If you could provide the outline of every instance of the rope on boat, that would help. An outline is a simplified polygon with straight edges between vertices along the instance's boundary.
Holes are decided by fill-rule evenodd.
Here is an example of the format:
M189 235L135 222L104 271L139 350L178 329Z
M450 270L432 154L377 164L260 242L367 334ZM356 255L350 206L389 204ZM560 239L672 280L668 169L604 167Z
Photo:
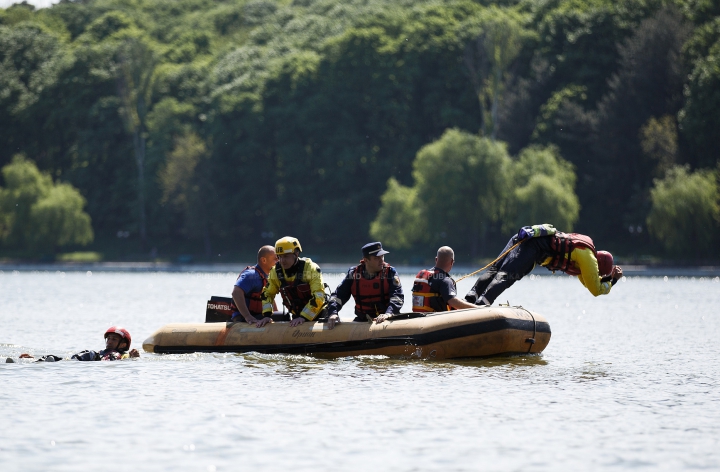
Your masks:
M536 328L537 323L535 319L533 313L521 306L516 307L519 308L525 311L530 315L533 320L533 336L525 339L525 343L529 343L529 347L527 353L530 353L533 346L535 344Z
M456 282L458 282L466 278L476 274L486 269L501 259L511 251L525 241L525 239L523 239L514 244L514 245L504 252L494 260L482 268L468 274L457 279Z

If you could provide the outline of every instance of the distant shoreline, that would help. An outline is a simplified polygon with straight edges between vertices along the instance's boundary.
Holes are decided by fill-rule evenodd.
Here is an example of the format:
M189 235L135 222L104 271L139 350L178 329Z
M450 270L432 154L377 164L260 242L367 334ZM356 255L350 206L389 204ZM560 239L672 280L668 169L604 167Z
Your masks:
M154 272L183 273L220 273L225 272L238 273L250 263L204 264L186 264L157 262L109 262L87 263L69 263L0 263L0 275L15 272L133 272L137 273ZM720 277L720 266L671 267L667 266L622 265L625 276L667 277ZM319 264L325 273L343 273L354 264L330 263ZM420 270L428 267L412 265L396 265L396 270L403 275L414 275ZM452 273L456 277L475 271L480 267L471 267L455 266ZM532 275L553 275L548 271L541 267L536 267ZM556 273L560 277L562 274Z

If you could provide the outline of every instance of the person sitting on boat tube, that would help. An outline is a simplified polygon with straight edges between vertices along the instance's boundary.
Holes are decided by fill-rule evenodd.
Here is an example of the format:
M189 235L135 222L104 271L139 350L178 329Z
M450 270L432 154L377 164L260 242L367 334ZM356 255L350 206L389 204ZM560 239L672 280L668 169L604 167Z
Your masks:
M272 318L262 317L262 293L267 283L268 273L279 260L272 245L261 246L258 252L256 265L246 267L239 275L234 285L232 297L236 310L231 317L231 321L238 321L243 320L249 323L255 323L257 327L261 327L270 322ZM276 308L273 300L273 310Z
M275 252L278 257L278 261L270 271L268 277L268 282L262 293L262 309L263 319L271 317L273 310L273 304L275 296L280 293L283 303L290 312L293 318L290 323L291 328L300 325L306 320L311 321L316 319L324 309L326 298L320 267L310 259L298 257L302 250L300 243L296 238L287 236L278 240L275 245Z
M395 268L384 262L384 255L390 253L383 249L380 242L372 242L362 247L363 258L358 266L349 268L346 276L331 295L328 305L328 328L333 329L336 323L340 323L338 312L352 295L355 301L355 322L362 322L371 319L377 323L381 323L393 314L399 313L404 303L404 296L399 276Z
M439 312L454 309L476 308L475 305L457 297L456 282L448 275L454 264L454 251L449 246L443 246L438 249L434 267L431 269L421 270L416 276L412 294L413 312Z
M81 361L110 361L140 357L139 352L135 349L130 350L131 341L132 339L130 334L125 328L113 326L106 331L104 336L106 345L105 349L100 351L86 350L73 355L70 359ZM61 356L47 355L38 359L36 362L53 362L62 360ZM33 356L26 354L21 354L19 358L33 358Z
M530 272L538 263L552 271L558 270L577 277L584 286L595 296L608 294L617 281L623 277L622 268L613 264L612 254L605 251L597 251L591 238L585 235L574 233L561 233L549 224L522 227L508 242L501 254L508 253L501 257L484 273L478 279L474 286L465 297L467 301L480 305L490 305L501 293Z

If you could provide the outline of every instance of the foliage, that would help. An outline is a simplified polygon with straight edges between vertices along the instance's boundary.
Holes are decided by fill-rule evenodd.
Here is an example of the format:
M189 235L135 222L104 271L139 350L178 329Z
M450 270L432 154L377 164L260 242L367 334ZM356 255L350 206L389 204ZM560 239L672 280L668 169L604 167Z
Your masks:
M652 208L647 219L648 227L654 237L663 243L664 247L672 254L684 256L693 256L700 260L713 251L720 218L720 187L717 180L718 176L715 172L707 171L690 172L687 167L680 166L670 169L664 178L656 180L651 193Z
M643 152L657 162L656 174L662 176L674 166L676 162L678 149L678 137L674 117L667 115L657 119L653 117L641 128L640 139Z
M531 221L551 221L569 231L578 217L579 205L574 191L575 175L572 166L557 155L557 149L534 147L523 150L517 160L512 161L503 145L457 130L448 130L439 140L424 147L419 151L413 165L414 187L407 188L390 179L377 217L371 225L370 234L392 247L405 248L419 242L436 245L444 242L476 256L484 249L478 246L486 241L488 234L496 230L506 233Z
M676 165L689 164L692 171L716 167L720 153L716 132L720 125L720 21L716 2L701 0L566 0L561 1L387 0L175 0L63 1L43 10L20 4L0 11L0 166L10 163L17 152L33 157L41 171L71 184L85 197L99 248L117 244L117 231L131 234L124 246L174 252L225 253L249 252L277 234L293 234L317 249L340 253L367 242L368 229L391 245L420 249L446 241L477 255L490 255L514 226L544 220L604 239L619 248L650 243L646 233L630 242L621 236L629 225L641 226L650 211L652 181ZM429 209L424 204L431 194L438 196Z
M43 253L53 253L57 247L77 244L85 245L93 241L93 236L90 217L83 210L86 201L75 188L66 183L53 184L51 177L40 172L34 164L18 154L11 163L3 167L2 172L5 182L5 188L0 187L0 240L5 246L23 249L27 249Z
M568 232L572 231L574 225L578 220L580 205L575 190L576 177L573 165L561 158L556 147L551 146L546 148L534 146L523 150L513 164L514 169L515 193L515 228L525 226L534 221L551 221L556 227Z

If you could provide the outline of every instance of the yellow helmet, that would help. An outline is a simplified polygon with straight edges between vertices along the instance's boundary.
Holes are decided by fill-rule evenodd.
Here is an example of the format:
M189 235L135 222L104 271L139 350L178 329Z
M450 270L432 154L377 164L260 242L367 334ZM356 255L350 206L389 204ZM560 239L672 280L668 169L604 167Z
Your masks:
M302 253L302 249L299 240L293 237L286 236L278 240L275 244L275 251L277 255L288 254L294 253L295 249L297 249Z

